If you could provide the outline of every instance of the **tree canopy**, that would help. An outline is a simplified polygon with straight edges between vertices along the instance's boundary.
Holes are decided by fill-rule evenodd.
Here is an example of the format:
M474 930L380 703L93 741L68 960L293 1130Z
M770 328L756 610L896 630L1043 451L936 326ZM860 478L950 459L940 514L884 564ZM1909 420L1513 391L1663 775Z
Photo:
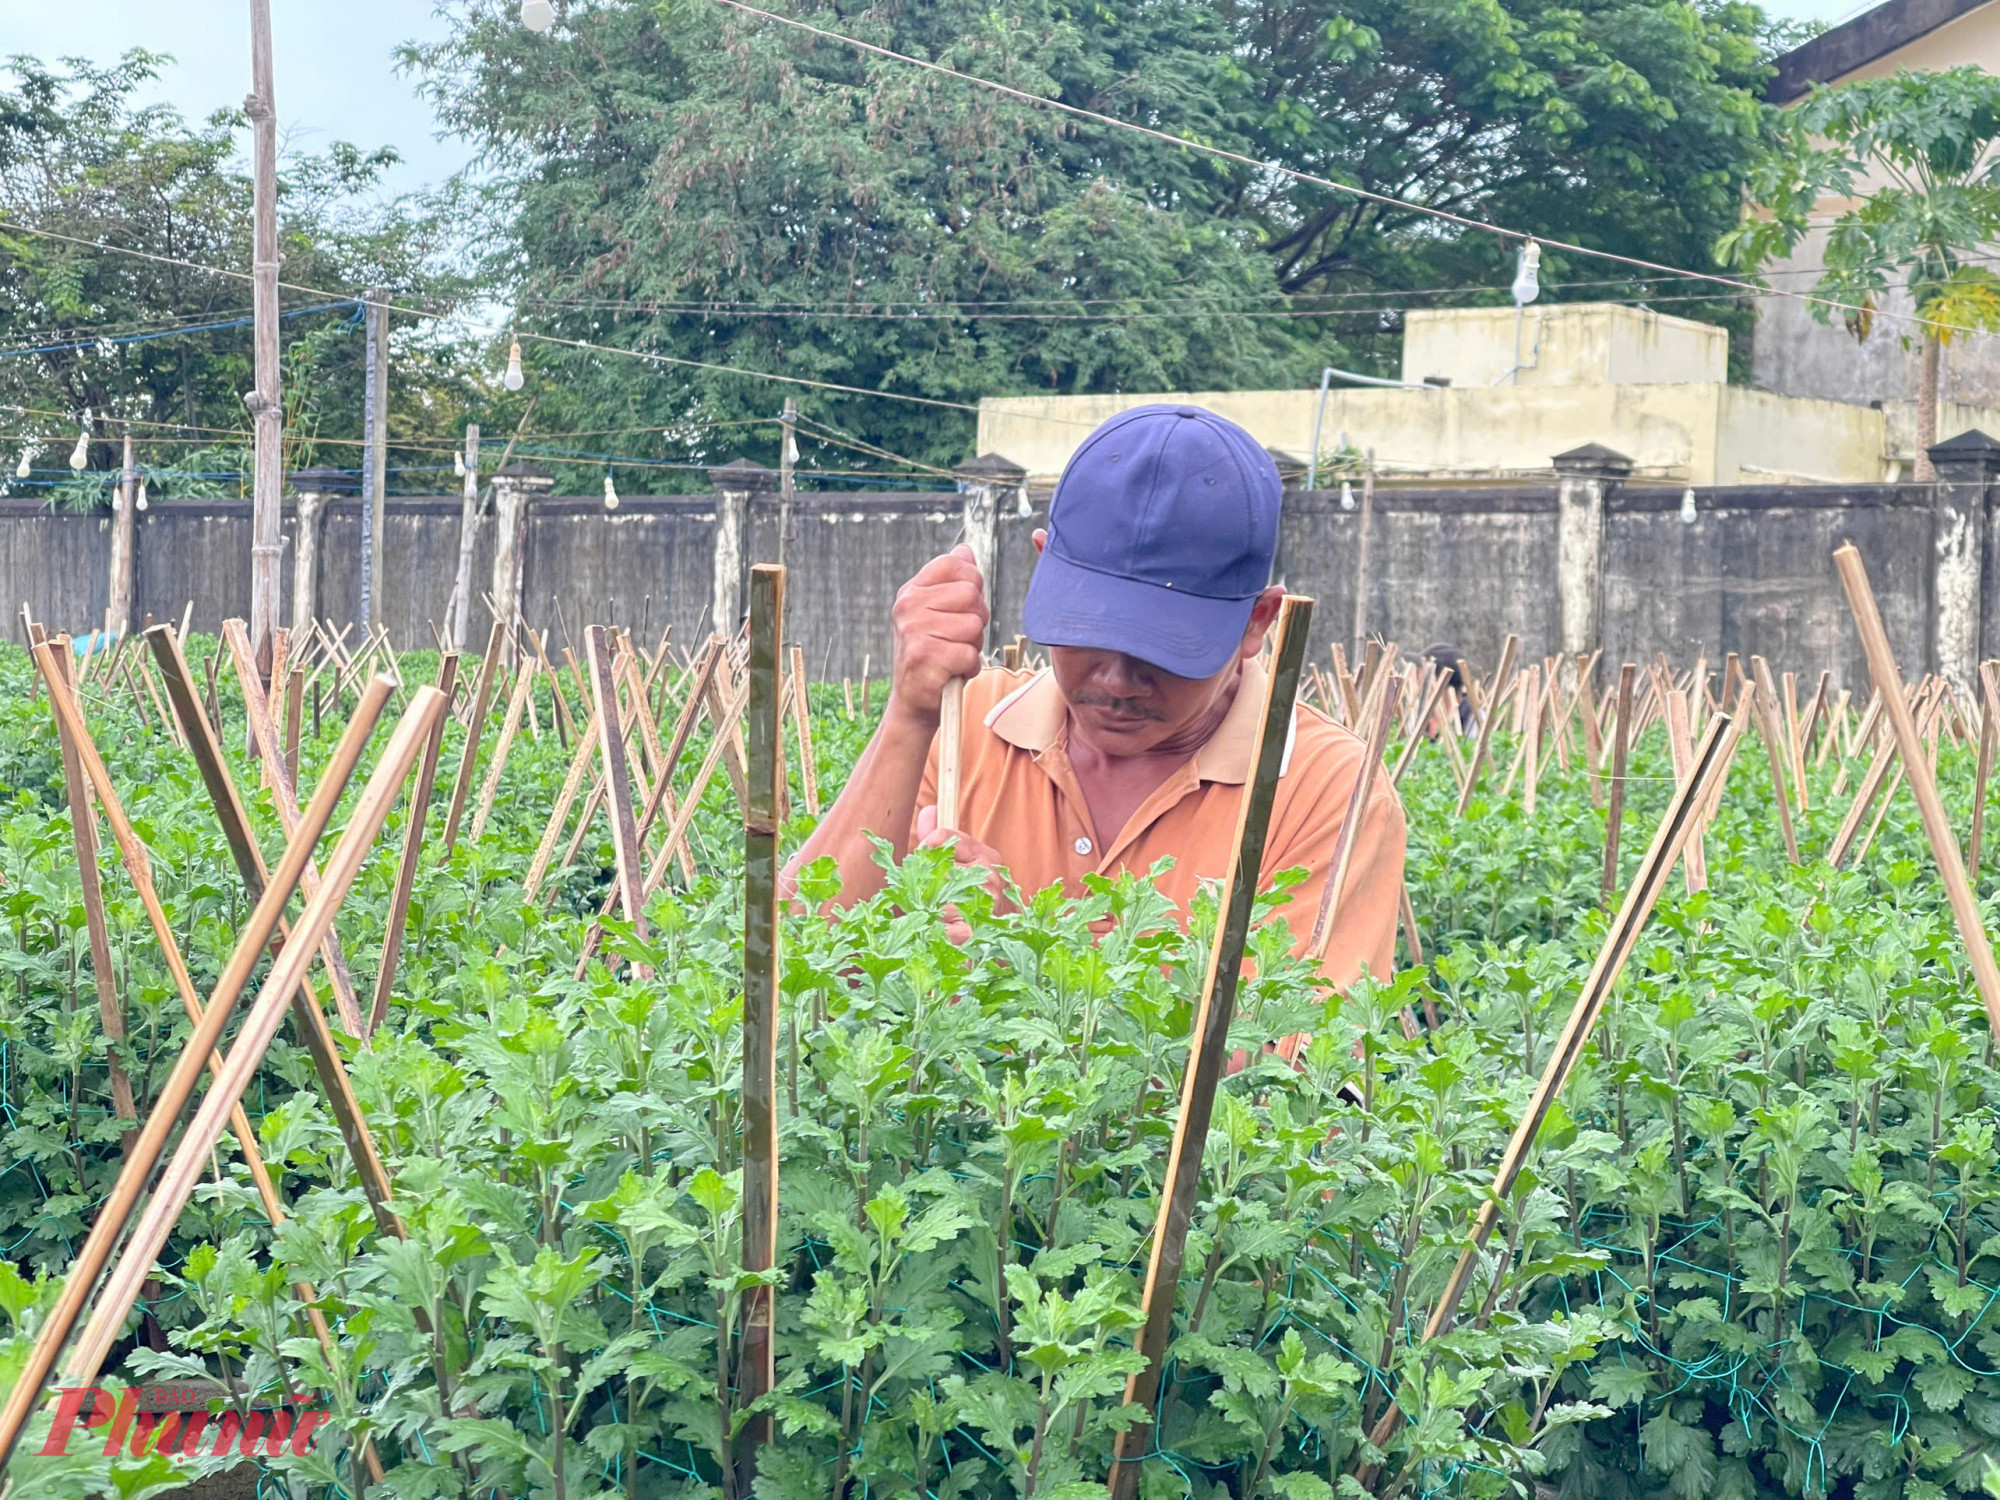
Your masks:
M601 0L569 9L545 36L475 9L446 41L406 53L447 124L475 143L488 195L486 281L507 288L542 396L536 425L602 430L621 451L698 465L742 453L773 462L783 388L735 371L776 373L972 406L984 395L1305 386L1325 363L1389 366L1406 306L1504 299L1514 246L1423 215L1058 113L700 0ZM919 5L797 0L787 12L863 40L1047 97L1424 206L1695 269L1713 269L1713 244L1736 217L1743 173L1760 126L1761 16L1754 7L1631 0L1314 0L1074 6L1058 0L935 0ZM803 388L806 464L840 469L869 461L839 444L857 437L934 468L971 457L972 417L958 410ZM1542 272L1557 296L1705 296L1550 254ZM534 341L536 333L722 367L649 363Z
M102 488L128 424L141 444L142 462L172 492L237 491L250 436L242 395L251 388L250 285L246 273L250 262L250 183L238 166L248 122L234 110L192 126L168 106L129 103L165 59L136 50L106 68L71 58L55 68L22 56L8 61L0 88L0 349L40 351L0 358L0 433L42 452L27 486L15 479L12 453L3 470L15 492L44 493L57 482L80 499ZM399 302L448 307L458 294L448 218L436 210L375 202L373 188L395 153L337 143L321 154L288 154L280 178L282 278L298 287L282 296L288 463L358 467L363 359L350 288L392 286ZM399 331L391 429L404 439L439 438L456 429L469 391L460 342L445 324L412 319ZM90 478L71 482L65 460L86 409L91 415Z

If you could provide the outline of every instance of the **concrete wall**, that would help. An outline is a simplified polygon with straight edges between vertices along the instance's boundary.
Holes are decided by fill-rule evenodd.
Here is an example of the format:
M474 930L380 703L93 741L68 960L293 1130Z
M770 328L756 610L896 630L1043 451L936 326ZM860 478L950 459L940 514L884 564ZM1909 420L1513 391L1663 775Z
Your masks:
M1854 540L1866 556L1900 662L1911 675L1931 664L1933 489L1909 485L1697 487L1694 523L1682 521L1683 485L1628 482L1607 501L1602 590L1606 657L1644 662L1661 649L1678 662L1737 649L1806 675L1830 667L1849 686L1866 676L1829 556L1842 540ZM1559 647L1555 485L1380 487L1372 522L1365 630L1413 650L1449 638L1486 666L1510 630L1536 658ZM590 499L537 500L528 524L523 607L531 623L575 643L586 623L611 619L653 639L669 621L682 643L708 630L715 505L702 497L627 497L615 514ZM804 645L813 674L835 679L888 669L888 611L901 582L960 537L959 495L801 495L783 540L788 576L788 636ZM176 620L191 597L198 631L248 609L249 505L232 501L157 505L139 520L137 615ZM33 502L0 500L0 603L16 623L23 601L50 627L82 631L102 620L109 526L98 514L50 514ZM1361 517L1335 490L1287 495L1277 576L1315 599L1315 654L1352 639ZM457 551L457 500L393 498L388 504L391 583L385 620L398 643L425 647L445 613ZM1012 637L1034 561L1031 531L1043 522L1046 493L1037 491L1029 517L1002 504L992 585L996 643ZM323 543L322 612L339 624L352 617L359 514L352 501L334 502ZM1990 523L1982 610L1985 654L2000 654L2000 525ZM749 537L752 560L777 560L780 528L776 497L759 498ZM493 535L489 521L475 562L478 591L490 589ZM489 616L475 603L472 634L482 643Z

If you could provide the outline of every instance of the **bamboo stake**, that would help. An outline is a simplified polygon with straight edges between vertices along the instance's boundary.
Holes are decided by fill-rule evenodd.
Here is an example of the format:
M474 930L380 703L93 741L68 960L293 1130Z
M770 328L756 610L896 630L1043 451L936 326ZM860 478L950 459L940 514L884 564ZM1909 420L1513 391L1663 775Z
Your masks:
M738 694L724 711L721 722L717 724L715 738L689 789L688 795L670 829L665 843L655 855L642 887L642 896L649 897L664 878L667 864L687 834L708 784L721 760L727 739L726 731L736 727L747 701L747 692Z
M963 699L965 678L953 678L945 684L941 698L939 728L937 732L938 764L936 813L938 830L958 830L963 726Z
M589 660L594 709L599 726L599 746L606 797L609 803L615 863L621 888L628 892L639 889L642 861L632 803L623 724L610 649L604 627L593 625L586 631L586 654ZM626 902L626 914L640 942L646 939L644 901ZM643 698L638 711L644 712Z
M1583 1050L1603 1006L1645 924L1708 799L1723 758L1723 738L1731 717L1725 713L1712 716L1694 757L1692 773L1679 784L1565 1026L1548 1059L1529 1104L1504 1151L1488 1193L1475 1216L1469 1240L1431 1314L1421 1340L1428 1343L1448 1332L1493 1230L1544 1121ZM1373 1448L1384 1449L1403 1419L1401 1406L1391 1405L1368 1437ZM1372 1486L1372 1471L1359 1476L1364 1489Z
M1274 664L1255 739L1257 754L1239 802L1233 860L1220 892L1220 919L1196 1016L1152 1242L1144 1295L1144 1322L1133 1344L1146 1363L1128 1379L1124 1401L1143 1415L1117 1436L1108 1487L1111 1500L1134 1500L1144 1456L1154 1443L1150 1419L1171 1334L1188 1229L1200 1187L1201 1163L1216 1092L1228 1054L1227 1035L1234 1009L1252 908L1260 880L1268 824L1302 670L1312 610L1311 600L1287 595L1277 616Z
M1457 805L1457 817L1466 817L1478 781L1479 771L1487 753L1494 724L1499 716L1497 696L1488 705L1481 719L1477 740ZM1506 638L1494 679L1497 694L1499 687L1507 681L1519 643L1518 635L1510 633Z
M221 751L219 740L201 711L179 643L160 626L147 630L149 642L167 680L169 695L188 733L189 745L248 896L254 902L261 899L272 879ZM380 1231L401 1237L406 1231L393 1206L390 1183L318 995L307 979L292 997L297 1026ZM367 733L371 733L388 695L385 689L377 700L362 696ZM267 943L274 961L292 929L280 913L275 936ZM353 751L356 762L366 741L366 732ZM343 772L343 784L353 769L350 761Z
M1976 884L1979 872L1987 785L1993 761L2000 724L1996 724L1996 714L2000 712L2000 661L1989 660L1980 664L1981 712L1978 754L1967 865L1969 878Z
M1890 741L1879 747L1825 856L1829 866L1837 870L1844 864L1871 806L1895 764L1897 753L1894 742Z
M591 768L598 729L597 719L593 711L582 734L575 740L569 768L524 881L523 901L532 901L547 874L556 844L567 821L568 814L585 776Z
M115 1115L121 1120L136 1121L137 1115L131 1083L114 1048L126 1038L123 1008L118 994L101 889L97 829L77 748L60 716L56 717L66 793L86 919L92 970L103 1031L114 1050L108 1050L108 1071ZM73 659L66 639L52 657L66 685L74 681ZM40 645L41 626L32 627L31 641Z
M1576 679L1578 708L1583 729L1586 778L1593 806L1603 806L1604 790L1601 779L1602 737L1592 685L1594 669L1600 653L1593 653L1587 667L1579 657Z
M199 1026L204 1011L173 931L158 896L147 851L130 824L108 774L72 695L57 688L63 680L53 646L46 642L34 650L35 660L50 688L51 705L61 730L71 740L145 911L177 993L191 1021ZM283 1211L259 1150L256 1133L240 1108L230 1120L247 1166L273 1223L282 1221ZM212 1052L207 1061L219 1072L223 1059Z
M91 1385L202 1173L226 1115L240 1108L241 1095L261 1064L286 1008L370 849L444 700L435 688L422 687L398 725L366 785L328 864L319 892L311 898L251 1006L224 1065L185 1131L124 1251L114 1267L66 1370L72 1384Z
M1365 818L1377 773L1381 766L1390 723L1394 716L1399 684L1392 682L1380 701L1364 749L1363 760L1349 798L1331 866L1305 952L1307 957L1316 962L1322 960L1337 916L1360 827Z
M816 759L811 728L811 710L803 647L794 643L790 649L794 724L801 767L801 779L809 814L817 818L822 810L817 780ZM1015 657L1018 664L1019 652L1017 644Z
M1422 701L1414 728L1409 734L1391 775L1391 786L1398 786L1419 747L1426 742L1433 713L1448 681L1444 673L1439 673L1432 676L1427 693ZM1448 738L1457 734L1456 717L1442 732L1443 737Z
M460 823L469 793L492 692L493 680L504 645L506 627L496 619L491 628L485 656L482 662L464 746L458 767L446 820L443 856L448 860L454 850Z
M1523 799L1523 816L1532 820L1536 809L1543 702L1540 668L1530 666L1524 691L1524 705L1525 721L1522 740L1525 761Z
M745 851L745 933L743 1049L743 1268L746 1278L768 1271L777 1261L779 1175L777 1085L779 938L779 869L780 789L784 780L783 725L784 654L782 628L786 574L783 566L757 565L751 569L747 731L748 797L743 807ZM744 1292L736 1401L747 1408L774 1388L774 1288L756 1284ZM738 1491L748 1495L754 1481L758 1449L771 1436L768 1416L753 1416L742 1433L738 1472Z
M447 714L439 713L433 723L410 795L407 824L372 1003L363 1034L364 1040L383 1024L394 983L420 854L429 803L435 783ZM455 651L447 651L441 657L436 688L447 702L455 686L459 657ZM522 673L522 681L533 681L529 674Z
M1621 665L1616 697L1606 841L1602 877L1601 902L1608 902L1617 885L1620 837L1624 802L1628 741L1628 728L1632 713L1636 668L1634 663L1626 662Z
M1667 693L1666 698L1670 752L1677 780L1684 783L1693 773L1695 765L1688 720L1688 705L1679 693ZM1686 845L1683 869L1686 890L1691 896L1707 889L1706 868L1701 845L1701 825L1698 818Z
M303 675L296 671L291 671L285 680L284 705L284 767L287 784L294 796L298 795L301 746L303 703Z
M500 736L496 744L481 791L479 803L467 840L476 843L482 835L496 798L501 776L534 685L534 675L529 669L518 672L509 700Z
M313 844L326 828L374 721L359 714L336 750L305 820L290 840L275 876L257 902L204 1013L180 1051L93 1222L84 1244L67 1272L60 1295L37 1332L35 1342L0 1411L0 1471L4 1471L26 1419L38 1403L50 1375L185 1106L204 1066L209 1065L236 1001L277 926L284 907L299 882Z
M258 754L260 777L269 791L282 828L288 834L302 816L298 802L278 771L282 761L251 650L243 620L224 621L223 634L237 669L246 704L246 719ZM324 955L337 1014L349 1036L361 1037L363 1024L351 976L336 935L329 928ZM321 876L310 860L302 881L309 896L316 892Z
M1764 743L1774 795L1774 801L1788 859L1794 865L1801 864L1792 816L1783 763L1781 730L1777 715L1778 698L1768 663L1760 654L1751 658L1756 694L1752 701L1760 736Z
M1804 759L1801 744L1796 692L1796 674L1788 671L1782 674L1784 718L1797 812L1802 816L1809 811L1809 799L1805 779Z
M1945 815L1928 762L1918 753L1917 728L1901 690L1901 683L1860 554L1851 544L1843 544L1834 554L1870 667L1871 675L1881 691L1909 784L1916 802L1991 1024L2000 1033L2000 975L1949 823Z

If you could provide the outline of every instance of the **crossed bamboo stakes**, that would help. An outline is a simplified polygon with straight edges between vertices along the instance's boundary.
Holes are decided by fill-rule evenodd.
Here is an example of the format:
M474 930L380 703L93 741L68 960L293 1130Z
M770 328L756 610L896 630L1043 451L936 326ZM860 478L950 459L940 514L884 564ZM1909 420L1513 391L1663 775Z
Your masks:
M88 1385L102 1368L217 1141L231 1129L273 1224L285 1213L239 1101L290 1006L382 1234L402 1235L387 1173L351 1088L310 970L324 972L343 1027L363 1043L386 1016L447 718L456 711L468 730L446 810L442 846L481 837L524 718L537 736L535 686L545 684L570 763L523 886L540 900L567 828L563 865L572 863L600 809L610 821L613 884L584 943L578 973L597 957L607 920L620 916L643 938L645 904L675 866L692 875L688 836L707 785L725 769L743 813L746 863L743 1269L766 1272L777 1261L778 832L786 812L785 723L794 723L808 804L818 802L801 650L782 643L784 569L755 568L745 636L711 639L679 663L679 707L663 742L657 708L673 664L665 638L650 655L603 626L586 631L584 661L562 651L580 710L543 642L519 621L494 623L475 684L460 681L456 653L443 652L437 682L411 691L367 664L394 655L382 633L356 653L317 631L300 658L276 642L268 693L239 621L224 626L261 772L288 842L276 868L267 867L215 737L216 671L199 687L170 625L148 628L151 661L121 645L92 667L27 623L61 745L102 1020L108 1037L123 1036L97 874L95 801L137 891L195 1030L143 1125L114 1062L113 1107L132 1124L123 1167L0 1416L2 1466L71 1340L64 1381ZM1518 786L1529 815L1548 762L1579 759L1610 814L1603 887L1615 889L1628 749L1654 722L1665 725L1676 786L1422 1333L1425 1345L1449 1331L1482 1266L1498 1282L1486 1248L1545 1121L1676 864L1691 892L1706 885L1701 843L1744 729L1754 724L1763 740L1789 858L1800 859L1790 809L1807 810L1806 757L1872 755L1826 859L1835 866L1864 854L1899 780L1910 783L1991 1022L2000 1032L2000 981L1965 870L1978 865L1985 788L2000 735L2000 661L1982 667L1977 722L1943 679L1901 683L1858 553L1836 554L1875 685L1850 730L1850 695L1831 696L1825 673L1801 714L1796 678L1728 657L1717 696L1706 662L1683 674L1627 664L1600 704L1591 693L1595 658L1517 665L1511 636L1493 675L1467 685L1481 724L1468 758L1458 743L1456 692L1430 663L1399 664L1395 646L1371 647L1354 670L1336 647L1331 675L1304 663L1312 601L1287 597L1273 633L1265 702L1168 1153L1136 1347L1147 1358L1126 1396L1150 1418L1159 1387L1283 748L1296 701L1313 699L1365 737L1367 750L1307 949L1322 954L1343 892L1352 834L1379 774L1398 784L1422 745L1435 742L1451 760L1462 814L1478 792L1497 724L1511 716L1517 749L1499 796ZM150 865L82 719L90 684L118 691L192 753L255 908L208 1002L197 996L152 882ZM413 767L418 770L375 991L364 1015L333 932L333 919ZM739 1411L775 1388L772 1288L756 1285L743 1297L733 1369ZM332 702L350 721L307 803L297 802L300 726L314 673L331 673ZM1970 851L1963 858L1936 791L1935 758L1945 736L1979 746ZM393 694L408 701L323 870L312 857ZM1145 1419L1120 1434L1107 1484L1115 1500L1133 1496L1153 1432ZM725 1489L748 1494L769 1423L753 1416L734 1440ZM204 1066L215 1076L144 1207L139 1202ZM1356 1477L1367 1486L1406 1412L1393 1403L1376 1423ZM955 824L957 740L947 731L940 746L940 826ZM692 784L677 804L674 772L704 716L713 736ZM226 1057L215 1050L265 951L273 962ZM464 825L487 719L507 704L471 823ZM311 1286L294 1288L315 1338L332 1341ZM1406 892L1402 912L1413 959L1421 955ZM1391 767L1383 751L1398 724L1406 742ZM301 890L306 904L295 924L283 912Z
M322 870L312 857L399 682L328 645L320 667L338 663L331 702L349 721L308 803L297 801L300 727L310 671L277 635L267 692L241 621L226 622L222 638L235 667L258 765L288 843L275 869L267 865L218 742L217 653L199 686L172 625L148 626L149 660L126 641L79 664L66 637L49 637L24 610L23 623L59 737L102 1025L112 1042L125 1036L99 879L97 813L102 813L194 1029L142 1125L129 1081L114 1057L109 1074L115 1114L128 1122L123 1166L0 1413L0 1466L3 1470L59 1364L66 1384L89 1385L103 1368L221 1135L231 1131L272 1225L286 1213L240 1100L290 1007L381 1234L403 1236L387 1171L354 1093L310 969L326 974L342 1028L365 1044L386 1013L458 670L454 652L442 655L438 684L414 690ZM591 723L576 750L600 752L603 766L570 850L580 845L599 800L610 808L621 876L604 914L635 889L634 922L677 851L691 874L683 839L720 754L735 749L738 786L743 785L737 722L751 689L736 690L730 643L715 637L682 674L693 685L668 752L660 747L650 697L669 662L665 639L642 676L631 640L594 627L589 633ZM98 696L123 686L141 716L191 752L254 908L207 1002L198 995L154 883L149 852L134 830L83 716L92 684ZM476 686L463 706L468 733L449 803L443 841L447 854L458 836L506 646L515 647L517 668L470 837L480 836L538 675L551 686L559 733L569 720L563 687L538 638L519 624L494 624ZM414 766L418 768L376 989L365 1018L333 929L334 918ZM772 745L794 718L809 803L818 806L801 652L772 672ZM714 713L717 745L678 812L667 788L700 711ZM634 824L624 750L634 737L652 774L644 825ZM205 1066L214 1078L141 1210L141 1200ZM225 1058L217 1049L265 951L273 961ZM673 833L643 876L636 860L645 828L664 807ZM333 1337L310 1284L293 1286L312 1334L332 1358ZM763 818L773 841L783 805L782 751ZM374 1481L383 1477L378 1456L365 1444L359 1455ZM306 905L295 924L285 920L286 905L303 890ZM394 661L383 632L370 651Z

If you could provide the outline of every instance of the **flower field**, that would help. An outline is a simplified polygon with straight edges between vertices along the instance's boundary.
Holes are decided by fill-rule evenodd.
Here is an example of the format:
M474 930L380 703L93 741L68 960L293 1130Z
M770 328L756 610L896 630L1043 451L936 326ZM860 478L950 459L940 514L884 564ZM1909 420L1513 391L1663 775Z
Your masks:
M627 680L654 720L631 744L636 778L668 769L659 816L631 851L574 772L592 706L581 671L464 680L444 735L382 1023L364 1040L333 1024L404 1233L385 1233L299 1027L288 1018L242 1102L286 1215L277 1228L232 1136L223 1133L97 1383L213 1383L210 1421L85 1429L57 1453L46 1405L11 1459L9 1498L150 1493L253 1463L267 1497L705 1496L813 1500L1100 1495L1120 1430L1160 1185L1216 915L1211 901L1185 935L1141 877L1001 911L941 852L912 855L878 897L835 918L786 915L779 945L779 1251L769 1272L744 1272L744 816L716 719L680 713L703 668L634 652ZM1607 757L1579 711L1503 711L1468 797L1453 763L1475 747L1390 736L1409 825L1408 893L1420 944L1393 983L1325 993L1272 923L1257 928L1231 1039L1253 1057L1220 1091L1139 1493L1148 1496L1843 1496L1911 1500L1981 1492L2000 1452L2000 1070L1974 981L1907 785L1869 772L1882 742L1854 703L1804 718L1781 760L1800 863L1788 859L1760 724L1745 729L1698 851L1706 889L1673 876L1510 1193L1450 1332L1420 1337L1606 934ZM14 1381L191 1028L153 924L109 841L99 860L110 972L98 974L51 705L26 652L3 647L0 682L0 1386ZM215 989L254 905L199 770L138 666L83 686L84 711L197 992ZM399 800L337 913L339 951L365 1015L395 915L409 809ZM809 717L817 788L789 742L789 852L867 739L860 691L817 684ZM1673 715L1658 713L1629 746L1617 887L1624 889L1674 789ZM260 785L228 649L205 637L188 645L198 677L217 651L218 735L262 849L284 848L283 811ZM221 1414L282 1396L321 1403L333 1419L306 1452L214 1455ZM1939 787L1962 840L1972 825L1980 714L1930 693ZM299 800L320 780L356 700L330 674L299 720ZM769 1289L777 1384L746 1407L736 1373L747 1307ZM666 871L640 922L600 913L628 854ZM1875 804L1830 866L1858 787L1874 781ZM1299 1031L1313 1035L1296 1068L1257 1048ZM439 674L435 655L399 659L407 691ZM126 1034L107 1038L107 988Z

